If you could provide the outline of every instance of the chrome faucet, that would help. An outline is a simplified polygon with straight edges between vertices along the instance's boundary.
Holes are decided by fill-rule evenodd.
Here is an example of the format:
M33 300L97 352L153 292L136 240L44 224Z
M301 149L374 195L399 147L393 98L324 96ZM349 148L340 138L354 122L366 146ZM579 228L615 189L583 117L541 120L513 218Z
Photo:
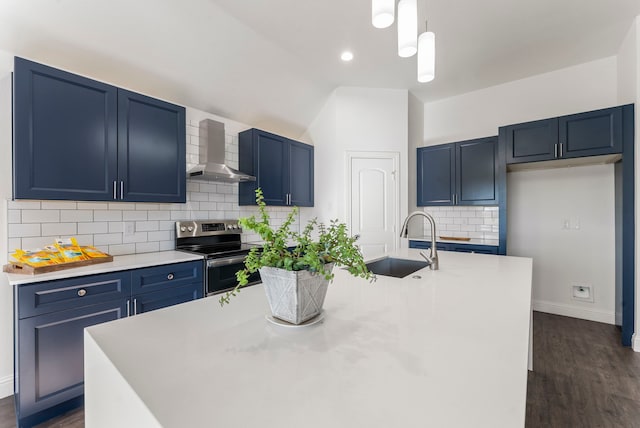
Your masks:
M416 216L422 216L426 218L429 222L431 227L431 244L430 253L428 257L424 252L420 252L421 256L429 263L429 268L432 270L438 270L439 267L438 260L436 244L436 230L435 221L433 217L429 214L425 212L421 211L415 211L410 213L404 221L400 234L400 237L408 237L408 223L410 219Z

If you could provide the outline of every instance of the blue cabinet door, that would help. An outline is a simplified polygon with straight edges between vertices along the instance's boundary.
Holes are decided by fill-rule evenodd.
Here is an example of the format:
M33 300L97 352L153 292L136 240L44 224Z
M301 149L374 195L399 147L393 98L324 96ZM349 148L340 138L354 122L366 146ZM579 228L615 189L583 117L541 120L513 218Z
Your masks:
M434 146L417 148L417 206L431 206L454 205L455 183L455 144L446 144Z
M239 134L239 169L243 172L256 176L256 182L239 182L239 205L255 205L255 189L261 187L267 205L283 206L287 204L289 187L289 157L288 142L286 138L271 133L256 129L250 129Z
M497 194L498 156L497 150L498 146L498 137L489 137L455 143L456 173L456 205L495 205L498 199Z
M290 141L290 154L289 158L290 170L290 205L310 207L314 206L314 147L309 145L293 141Z
M506 140L506 164L549 160L555 159L558 155L558 118L540 120L503 127Z
M113 200L113 187L117 174L117 89L112 86L20 58L15 58L14 71L14 122L13 163L14 179L13 186L14 198L21 199L97 200Z
M198 299L203 297L203 282L197 282L183 286L167 288L160 291L139 294L133 296L132 304L133 306L132 312L134 315L155 310Z
M617 153L621 153L623 144L623 115L622 106L560 117L559 121L559 129L560 157L570 158Z
M118 89L118 176L119 198L125 201L148 202L186 202L186 157L185 108L136 93Z
M21 319L17 322L16 365L16 400L17 416L23 426L30 426L56 414L56 406L63 406L66 402L83 395L83 348L84 328L104 322L111 321L127 315L126 300L114 300L108 302Z
M239 182L239 205L255 205L255 191L258 186L262 189L266 205L279 206L291 205L304 206L314 206L314 147L277 135L257 129L250 129L239 134L239 169L243 172L256 176L256 182Z
M134 296L140 294L164 290L186 285L193 283L199 283L203 287L203 261L188 262L171 264L138 269L131 271L131 289Z

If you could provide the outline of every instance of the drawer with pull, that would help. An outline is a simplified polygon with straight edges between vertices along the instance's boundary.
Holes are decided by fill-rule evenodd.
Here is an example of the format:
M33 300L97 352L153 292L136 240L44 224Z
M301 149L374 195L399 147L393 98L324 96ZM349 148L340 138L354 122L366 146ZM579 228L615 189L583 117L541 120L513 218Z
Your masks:
M35 283L21 286L17 288L18 310L18 318L21 319L37 315L104 302L112 300L129 298L131 291L131 273L127 271L106 274L92 275L74 278Z
M147 268L132 270L132 293L135 294L162 290L168 288L177 287L193 283L203 283L203 261L188 262L158 266Z

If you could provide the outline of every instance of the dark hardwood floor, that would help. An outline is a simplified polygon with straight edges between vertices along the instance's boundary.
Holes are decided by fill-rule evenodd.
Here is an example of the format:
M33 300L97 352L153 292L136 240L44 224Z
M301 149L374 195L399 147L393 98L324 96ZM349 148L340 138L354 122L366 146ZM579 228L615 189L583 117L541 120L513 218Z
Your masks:
M631 349L621 347L619 329L615 326L542 313L534 312L534 372L529 372L527 397L526 428L578 428L603 427L640 428L640 353L634 353ZM81 408L42 424L37 428L84 428L84 413ZM13 396L0 400L0 428L15 428Z

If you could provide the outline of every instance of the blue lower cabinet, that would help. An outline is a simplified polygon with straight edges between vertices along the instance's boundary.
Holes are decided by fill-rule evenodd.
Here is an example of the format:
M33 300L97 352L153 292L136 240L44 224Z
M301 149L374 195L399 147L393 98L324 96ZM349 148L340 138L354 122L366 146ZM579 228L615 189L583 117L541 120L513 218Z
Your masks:
M14 367L16 414L18 428L31 427L83 404L84 387L84 328L125 317L166 307L203 297L203 260L154 267L14 286L14 341L15 363Z
M467 244L444 243L439 242L437 244L437 250L460 252L484 254L498 255L498 246ZM409 248L424 249L431 249L431 242L425 241L409 240Z
M16 409L19 427L30 427L66 411L81 403L84 390L83 381L84 372L83 353L83 331L85 327L121 318L127 315L126 300L113 301L26 318L18 321L16 336Z
M184 286L171 288L160 291L145 293L134 297L132 301L133 306L132 313L135 315L187 302L203 297L203 284L201 282Z

